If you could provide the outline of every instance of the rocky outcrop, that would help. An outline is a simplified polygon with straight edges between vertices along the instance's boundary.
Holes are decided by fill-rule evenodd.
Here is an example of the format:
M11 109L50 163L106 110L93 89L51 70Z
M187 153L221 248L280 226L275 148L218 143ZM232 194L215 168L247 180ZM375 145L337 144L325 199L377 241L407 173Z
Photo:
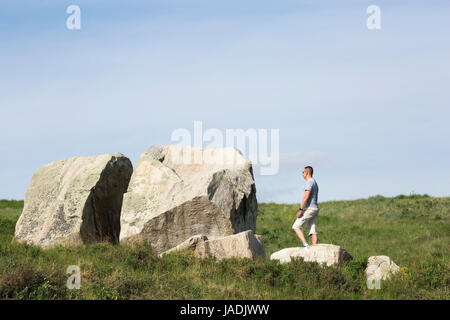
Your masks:
M396 273L400 271L400 267L393 262L390 257L386 256L372 256L368 258L368 264L365 273L367 279L374 280L384 280L388 279L391 275Z
M127 193L125 194L122 208L120 240L124 242L141 241L145 240L151 243L158 254L176 246L195 235L203 235L211 239L234 234L248 230L255 230L256 225L257 207L256 192L251 163L236 148L225 148L213 149L175 145L153 146L141 155L131 179Z
M53 162L42 167L33 176L29 187L26 193L23 211L16 225L15 236L17 240L45 247L57 244L81 244L100 241L118 242L120 231L120 217L123 195L127 189L133 168L130 160L121 154L107 154L99 156L77 157Z
M330 244L319 244L315 245L311 245L305 248L298 247L288 248L283 249L272 254L270 258L272 260L278 260L282 263L286 263L290 262L293 258L303 258L304 261L311 262L317 262L321 264L325 264L329 266L336 264L340 266L344 264L347 261L353 259L351 255L345 250L339 246Z

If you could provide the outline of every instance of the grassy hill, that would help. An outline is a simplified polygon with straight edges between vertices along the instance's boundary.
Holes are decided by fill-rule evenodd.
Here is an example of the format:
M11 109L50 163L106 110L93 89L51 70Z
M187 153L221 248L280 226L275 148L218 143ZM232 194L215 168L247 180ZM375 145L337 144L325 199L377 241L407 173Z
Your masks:
M320 203L321 210L318 219L319 242L336 244L346 249L354 258L343 267L322 267L315 263L307 263L299 260L283 265L269 260L270 254L283 248L300 245L292 227L298 205L260 203L258 209L257 234L262 234L268 258L254 261L247 259L227 259L217 263L212 259L198 260L187 252L170 254L158 259L149 245L138 245L130 247L121 245L97 244L84 247L56 248L45 250L13 241L14 227L23 207L23 201L0 200L0 298L31 299L276 299L450 299L450 270L449 266L450 240L450 198L435 198L417 195L405 196L401 195L393 198L379 196L358 200ZM364 274L367 258L372 255L389 255L402 269L401 273L382 283L380 290L367 290ZM81 270L81 290L66 290L66 268L70 265L78 265Z

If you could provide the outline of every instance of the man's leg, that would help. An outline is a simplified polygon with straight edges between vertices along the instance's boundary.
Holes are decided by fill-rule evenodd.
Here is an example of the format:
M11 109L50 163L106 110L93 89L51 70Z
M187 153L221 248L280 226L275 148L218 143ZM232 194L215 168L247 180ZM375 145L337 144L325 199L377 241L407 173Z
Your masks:
M300 240L301 240L303 244L307 244L307 242L301 229L293 229L296 233Z
M312 244L315 245L318 243L318 238L317 234L312 234L311 236L312 240Z
M312 221L311 225L309 227L309 235L311 236L312 240L312 244L315 245L317 244L318 240L316 225L316 216L315 216Z

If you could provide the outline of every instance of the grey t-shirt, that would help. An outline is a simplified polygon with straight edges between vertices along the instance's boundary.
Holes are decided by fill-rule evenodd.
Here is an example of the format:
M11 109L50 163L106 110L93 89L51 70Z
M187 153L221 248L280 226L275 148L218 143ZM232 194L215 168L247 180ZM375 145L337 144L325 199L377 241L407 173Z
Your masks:
M310 179L306 181L304 188L304 192L309 190L310 191L310 195L306 204L305 208L309 207L318 208L318 195L319 189L317 184L314 178L310 178Z

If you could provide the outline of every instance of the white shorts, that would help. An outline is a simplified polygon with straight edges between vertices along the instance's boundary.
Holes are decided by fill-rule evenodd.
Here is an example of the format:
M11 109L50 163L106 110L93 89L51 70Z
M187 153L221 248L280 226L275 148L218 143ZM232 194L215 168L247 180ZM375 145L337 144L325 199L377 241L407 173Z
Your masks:
M310 236L313 234L317 234L316 223L316 218L320 210L317 208L308 207L303 212L303 216L302 214L301 218L297 218L292 227L292 229L300 229L301 227L306 226L308 230L308 235Z

